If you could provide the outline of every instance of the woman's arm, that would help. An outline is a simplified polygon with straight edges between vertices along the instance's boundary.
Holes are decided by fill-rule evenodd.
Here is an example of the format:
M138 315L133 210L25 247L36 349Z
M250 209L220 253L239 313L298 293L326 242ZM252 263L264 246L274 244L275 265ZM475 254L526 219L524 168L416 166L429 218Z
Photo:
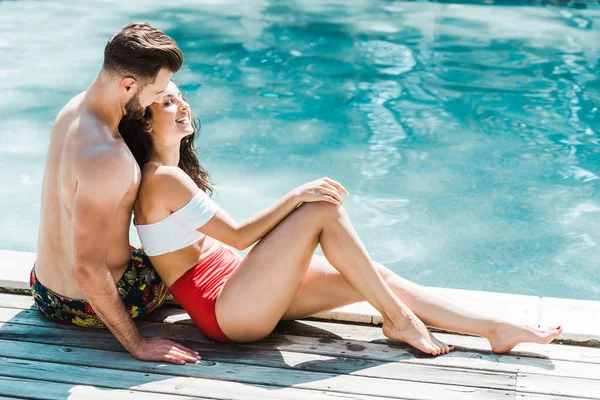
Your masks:
M273 205L255 215L240 225L236 224L234 220L223 210L219 209L214 217L198 230L203 233L239 250L243 250L250 246L263 237L294 210L299 204L306 202L325 201L337 205L343 205L342 193L348 195L347 190L340 184L328 178L324 178L310 182L291 191Z
M222 209L219 209L214 217L206 224L197 230L224 243L232 246L239 250L243 250L247 248L263 237L298 206L302 202L299 195L293 191L287 194L277 202L271 206L255 215L239 225L235 222L229 214Z
M296 208L299 204L306 202L325 201L337 205L343 204L342 193L348 195L347 190L340 184L328 178L323 178L298 187L291 191L275 204L260 212L243 223L238 225L226 211L219 208L216 213L207 223L198 227L198 231L219 241L240 250L244 250L263 237ZM199 190L191 178L180 169L176 167L161 167L162 171L157 171L162 177L160 186L163 200L166 208L173 212L177 211L190 201Z

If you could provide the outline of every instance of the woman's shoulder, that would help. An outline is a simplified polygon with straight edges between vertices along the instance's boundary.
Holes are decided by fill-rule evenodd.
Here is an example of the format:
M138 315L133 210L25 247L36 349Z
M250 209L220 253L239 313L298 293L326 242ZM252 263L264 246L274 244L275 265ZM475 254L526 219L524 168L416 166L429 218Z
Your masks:
M182 170L176 166L168 166L151 163L143 167L142 180L138 196L151 197L154 202L158 202L163 204L170 209L174 208L177 209L179 204L184 204L199 191L197 186L191 178Z

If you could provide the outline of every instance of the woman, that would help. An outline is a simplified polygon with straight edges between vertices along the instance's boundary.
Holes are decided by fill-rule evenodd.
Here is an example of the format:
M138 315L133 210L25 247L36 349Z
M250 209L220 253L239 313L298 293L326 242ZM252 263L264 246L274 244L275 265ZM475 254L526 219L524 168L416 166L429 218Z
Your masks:
M561 333L561 328L542 330L517 325L480 315L400 277L371 259L356 234L342 204L346 189L336 181L326 178L310 182L291 191L275 204L239 225L204 192L211 192L208 172L201 168L193 152L195 130L189 105L183 99L175 84L171 82L162 99L147 108L143 121L122 121L120 131L142 168L142 181L134 208L135 222L144 250L174 297L206 336L220 342L252 342L269 335L279 321L295 319L363 300L369 301L383 316L383 333L389 338L404 341L424 352L434 355L446 354L453 348L434 337L425 325L487 337L494 352L507 352L520 342L549 343ZM244 259L220 243L242 250L259 241ZM313 255L317 245L321 246L325 257Z

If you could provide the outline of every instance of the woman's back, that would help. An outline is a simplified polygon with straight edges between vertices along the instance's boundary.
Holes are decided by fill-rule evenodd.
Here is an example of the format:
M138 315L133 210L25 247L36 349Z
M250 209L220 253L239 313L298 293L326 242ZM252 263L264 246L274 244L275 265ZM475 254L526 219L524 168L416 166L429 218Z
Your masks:
M173 166L164 166L151 161L145 165L142 171L142 181L134 207L135 217L134 221L144 250L167 285L171 284L181 276L201 259L216 249L221 244L196 230L216 214L218 207L180 168Z

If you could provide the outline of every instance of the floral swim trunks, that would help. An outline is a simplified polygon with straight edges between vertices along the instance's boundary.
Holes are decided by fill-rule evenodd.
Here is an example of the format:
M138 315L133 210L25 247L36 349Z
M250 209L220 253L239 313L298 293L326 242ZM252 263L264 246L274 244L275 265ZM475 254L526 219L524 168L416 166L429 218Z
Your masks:
M125 307L133 319L149 314L156 308L163 304L166 299L171 297L166 287L152 266L147 256L142 250L131 247L131 259L127 268L123 275L116 285ZM30 285L35 304L42 313L52 319L62 323L94 328L106 328L104 324L96 314L89 303L85 300L71 299L60 295L43 286L37 279L34 266L31 272L30 279Z

